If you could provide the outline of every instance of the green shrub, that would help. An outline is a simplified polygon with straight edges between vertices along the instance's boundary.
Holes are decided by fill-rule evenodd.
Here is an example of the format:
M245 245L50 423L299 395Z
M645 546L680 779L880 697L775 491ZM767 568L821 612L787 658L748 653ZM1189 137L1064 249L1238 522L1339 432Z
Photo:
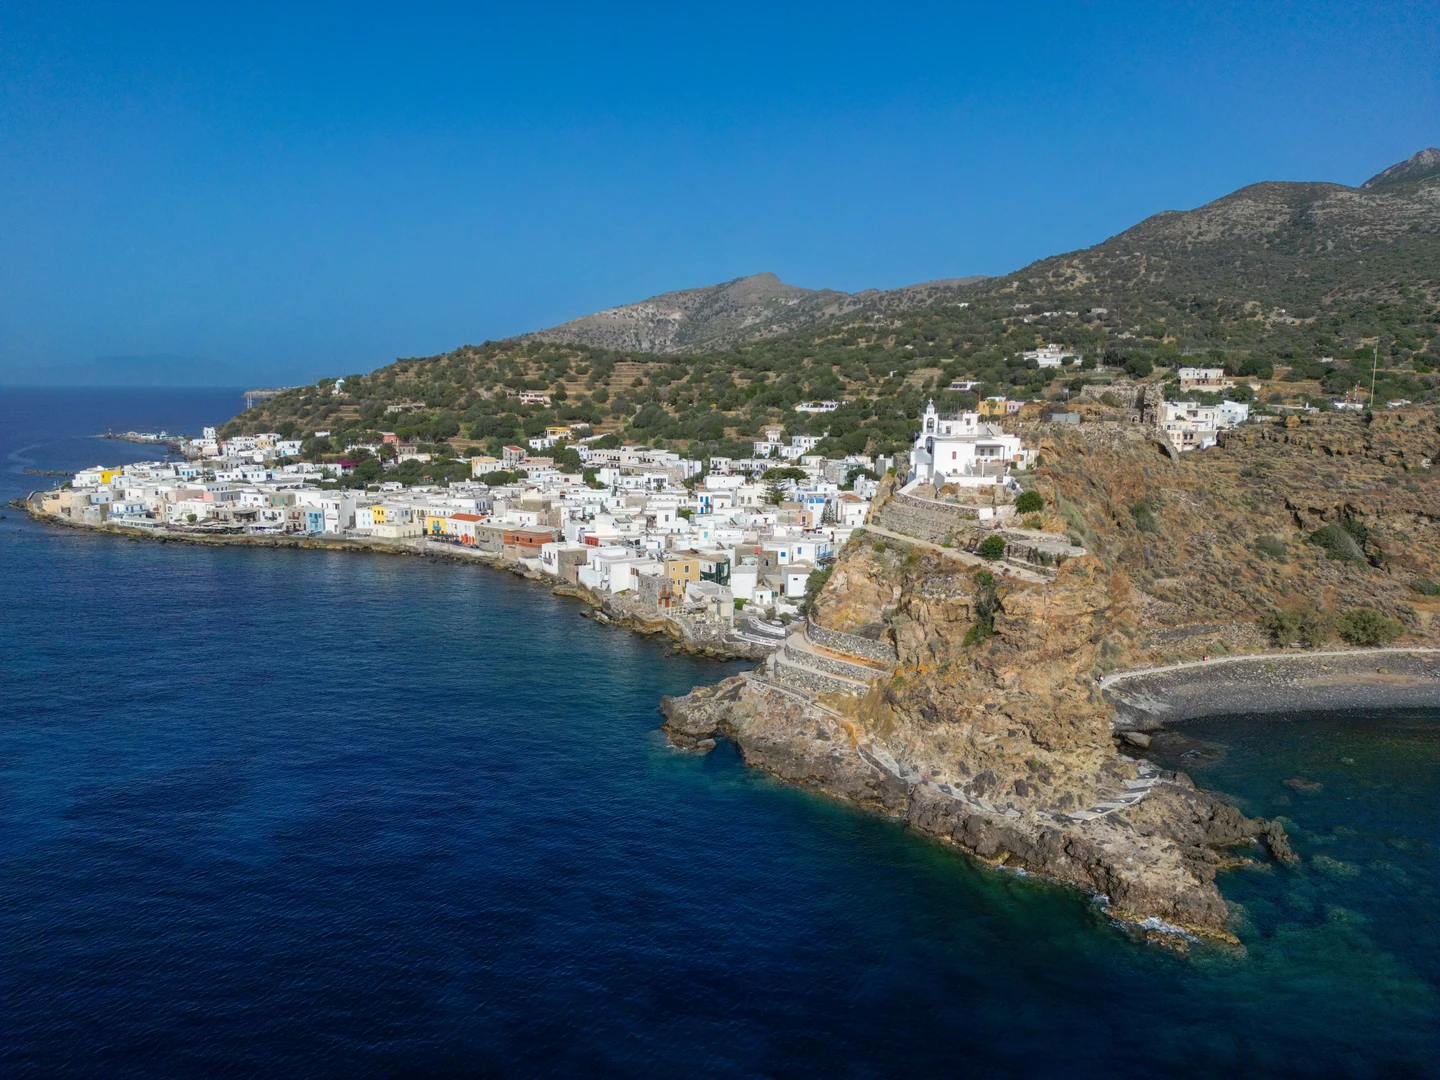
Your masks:
M1001 558L1004 554L1006 547L1006 540L997 534L991 534L981 541L976 550L981 557L991 561Z
M1286 544L1276 537L1269 535L1260 535L1255 541L1254 548L1259 554L1277 561L1285 561L1288 556L1288 548Z
M1100 396L1100 402L1108 407L1115 408L1121 406L1121 400L1113 391L1105 391Z
M1324 550L1327 558L1341 561L1356 562L1364 562L1364 552L1354 535L1340 525L1330 524L1316 530L1307 537L1308 541Z
M1138 529L1145 532L1158 532L1158 523L1148 502L1140 501L1131 507L1130 512Z
M994 615L1000 607L996 582L994 576L986 570L978 570L974 576L976 588L974 599L974 606L976 621L967 631L963 641L964 646L979 645L994 636Z
M1023 523L1025 528L1037 531L1042 530L1044 525L1043 519L1037 516L1033 516L1026 519Z
M1314 607L1309 607L1296 611L1273 610L1260 618L1260 625L1269 632L1274 643L1281 646L1288 646L1297 642L1307 647L1315 647L1331 639L1335 631L1334 623L1324 611Z
M799 609L802 614L808 613L831 575L833 568L815 569L808 575L804 595L799 605Z
M877 541L873 546L874 553L879 554L884 554L886 550L886 545L884 541Z
M1038 491L1028 490L1020 494L1015 503L1015 509L1018 514L1030 514L1037 513L1044 508L1045 500Z
M1440 584L1428 579L1418 579L1410 585L1414 591L1426 596L1440 596Z
M1125 361L1124 368L1133 378L1142 379L1150 375L1154 369L1154 365L1150 359L1142 355L1133 355Z
M1377 646L1396 640L1404 631L1400 622L1373 608L1362 607L1350 609L1340 615L1336 621L1336 627L1341 637L1353 644L1364 646Z
M1300 642L1307 647L1319 647L1335 637L1335 623L1329 614L1318 608L1307 608L1301 613Z
M994 636L993 625L977 622L968 629L962 643L966 647L982 643Z
M1295 642L1298 638L1301 625L1301 615L1297 612L1285 612L1274 610L1261 617L1260 625L1269 632L1274 643L1281 646L1287 646Z

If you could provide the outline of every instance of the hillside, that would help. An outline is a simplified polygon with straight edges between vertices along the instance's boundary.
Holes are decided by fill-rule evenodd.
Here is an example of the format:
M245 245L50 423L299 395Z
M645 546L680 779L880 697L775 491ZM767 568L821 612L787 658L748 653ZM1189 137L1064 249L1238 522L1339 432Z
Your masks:
M1440 645L1440 475L1417 465L1440 454L1434 409L1267 424L1230 432L1218 448L1172 461L1137 429L1043 425L1026 434L1044 447L1044 465L1026 483L1044 497L1045 528L1069 531L1088 553L1066 561L1051 581L1029 583L975 569L935 546L900 542L887 504L876 515L891 536L856 535L843 550L812 610L807 640L828 643L828 668L864 680L849 687L813 682L811 694L773 690L786 671L771 665L763 681L738 677L666 702L667 730L681 747L729 736L751 766L884 811L1008 868L1040 873L1108 897L1111 913L1223 934L1230 914L1214 882L1218 868L1236 861L1253 866L1261 848L1236 842L1259 837L1277 859L1291 858L1281 826L1244 817L1179 774L1143 776L1134 755L1156 738L1184 748L1183 734L1161 732L1168 705L1142 696L1125 703L1149 707L1143 724L1129 716L1117 734L1101 678L1112 672L1247 653L1273 653L1283 645ZM1297 652L1250 666L1207 665L1191 677L1204 706L1259 712L1394 699L1433 703L1440 658L1363 655L1342 663ZM956 517L951 535L957 550L976 525ZM886 656L884 670L858 667L853 657Z
M1363 183L1360 187L1367 190L1398 183L1414 182L1434 176L1440 175L1440 149L1429 148L1415 154L1409 159L1388 168Z
M1440 281L1440 178L1423 168L1414 182L1372 180L1360 189L1331 184L1265 183L1253 185L1192 211L1161 213L1091 249L1043 260L1012 276L1006 284L1055 296L1109 297L1132 305L1154 305L1184 316L1184 305L1239 303L1250 317L1283 324L1285 314L1303 320L1317 317L1319 309L1358 299L1399 299L1417 293L1433 306Z
M820 326L860 309L901 310L923 307L960 289L985 280L981 277L924 283L887 292L871 289L854 295L827 289L810 290L787 284L771 273L761 273L713 286L665 293L640 302L598 312L525 337L545 342L581 344L610 350L635 351L663 354L702 351Z
M1379 400L1440 401L1436 331L1440 313L1440 175L1433 175L1434 151L1426 151L1355 188L1313 183L1255 184L1192 211L1161 213L1094 247L1043 260L1003 278L957 280L854 294L798 289L768 274L655 298L518 339L465 346L441 356L404 359L368 375L349 375L337 394L331 380L289 392L237 417L232 430L330 431L314 452L335 452L384 428L421 442L490 450L556 423L581 421L615 438L736 454L768 423L830 437L821 452L891 453L906 446L927 396L946 409L973 404L980 394L1063 401L1084 386L1120 376L1166 380L1181 363L1209 362L1256 381L1263 402L1319 402L1369 382L1373 363ZM1086 370L1039 369L1021 353L1049 341L1082 351ZM848 399L839 411L814 417L794 412L807 399ZM514 395L523 390L549 392L550 405L521 405ZM980 384L968 394L946 392L956 378Z

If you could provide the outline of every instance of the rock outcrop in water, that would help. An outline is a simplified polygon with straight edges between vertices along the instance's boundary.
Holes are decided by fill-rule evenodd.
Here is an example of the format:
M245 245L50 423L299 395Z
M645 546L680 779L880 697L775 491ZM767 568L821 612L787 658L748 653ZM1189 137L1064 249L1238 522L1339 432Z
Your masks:
M666 731L681 748L730 737L750 765L892 815L993 862L1030 871L1104 895L1115 914L1225 936L1227 910L1214 876L1228 861L1264 851L1283 861L1293 857L1279 824L1245 815L1180 774L1161 771L1138 756L1149 737L1114 729L1115 710L1099 682L1107 672L1273 648L1258 622L1275 610L1339 615L1363 603L1404 624L1407 645L1435 645L1434 601L1424 590L1437 569L1436 484L1421 462L1434 457L1433 415L1251 430L1215 449L1173 461L1146 442L1114 432L1043 432L1047 463L1034 486L1047 496L1051 515L1089 550L1044 581L997 578L941 548L859 535L843 552L806 625L762 669L663 703ZM1306 538L1325 522L1340 523L1364 544L1361 559L1336 560Z

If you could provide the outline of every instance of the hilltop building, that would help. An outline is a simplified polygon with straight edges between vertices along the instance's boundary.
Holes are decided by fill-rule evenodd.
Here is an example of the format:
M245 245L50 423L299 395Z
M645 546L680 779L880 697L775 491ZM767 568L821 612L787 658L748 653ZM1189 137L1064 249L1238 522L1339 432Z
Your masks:
M1078 354L1073 350L1065 348L1057 344L1047 344L1041 349L1022 352L1022 359L1026 361L1036 361L1038 368L1059 368L1076 359Z
M1227 378L1223 368L1182 367L1178 371L1181 390L1198 390L1214 392L1234 387L1235 381Z
M942 417L937 413L932 399L922 417L922 427L911 452L908 481L918 480L939 487L947 483L968 486L1003 483L1010 465L1024 463L1027 455L1018 436L1006 433L997 426L983 423L978 413L971 412Z

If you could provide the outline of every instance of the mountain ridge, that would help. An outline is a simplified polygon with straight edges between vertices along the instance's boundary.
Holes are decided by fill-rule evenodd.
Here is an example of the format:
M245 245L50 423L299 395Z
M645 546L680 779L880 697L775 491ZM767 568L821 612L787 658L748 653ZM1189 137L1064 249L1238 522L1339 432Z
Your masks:
M1161 212L1092 247L1043 259L1001 278L943 280L853 294L791 286L769 273L662 295L529 335L458 348L436 356L403 358L368 375L346 373L342 393L332 379L283 394L238 417L235 430L329 431L328 445L343 448L385 427L402 438L490 452L559 423L587 423L595 433L640 443L700 447L720 456L746 456L749 441L771 425L828 438L818 453L888 455L905 451L929 397L945 409L974 408L986 395L1059 404L1118 378L1168 382L1183 365L1223 366L1267 402L1325 407L1363 382L1383 400L1440 401L1440 183L1440 174L1361 188L1321 183L1261 182L1189 210ZM1040 367L1035 350L1048 343L1083 357L1083 365ZM834 413L796 414L801 401L838 401ZM544 403L518 401L525 392L550 396Z
M1361 189L1372 189L1391 184L1417 181L1440 174L1440 148L1431 147L1418 152L1407 160L1391 166L1372 177L1361 185Z
M724 347L741 342L801 330L864 308L923 306L927 297L983 282L986 277L955 278L917 283L892 290L869 289L852 294L826 288L813 290L786 283L768 270L709 286L675 290L573 319L559 325L523 335L520 339L666 354Z
M811 330L862 324L882 316L916 312L972 294L1037 289L1052 296L1087 292L1087 284L1155 293L1157 287L1307 307L1328 298L1373 294L1378 270L1363 257L1388 246L1383 260L1409 275L1421 271L1417 283L1433 294L1440 269L1440 151L1431 147L1385 169L1357 187L1321 181L1259 181L1189 210L1163 210L1092 246L1047 257L1005 275L941 279L887 290L869 289L854 293L793 286L767 271L708 286L667 292L520 336L516 339L666 355L710 351Z

